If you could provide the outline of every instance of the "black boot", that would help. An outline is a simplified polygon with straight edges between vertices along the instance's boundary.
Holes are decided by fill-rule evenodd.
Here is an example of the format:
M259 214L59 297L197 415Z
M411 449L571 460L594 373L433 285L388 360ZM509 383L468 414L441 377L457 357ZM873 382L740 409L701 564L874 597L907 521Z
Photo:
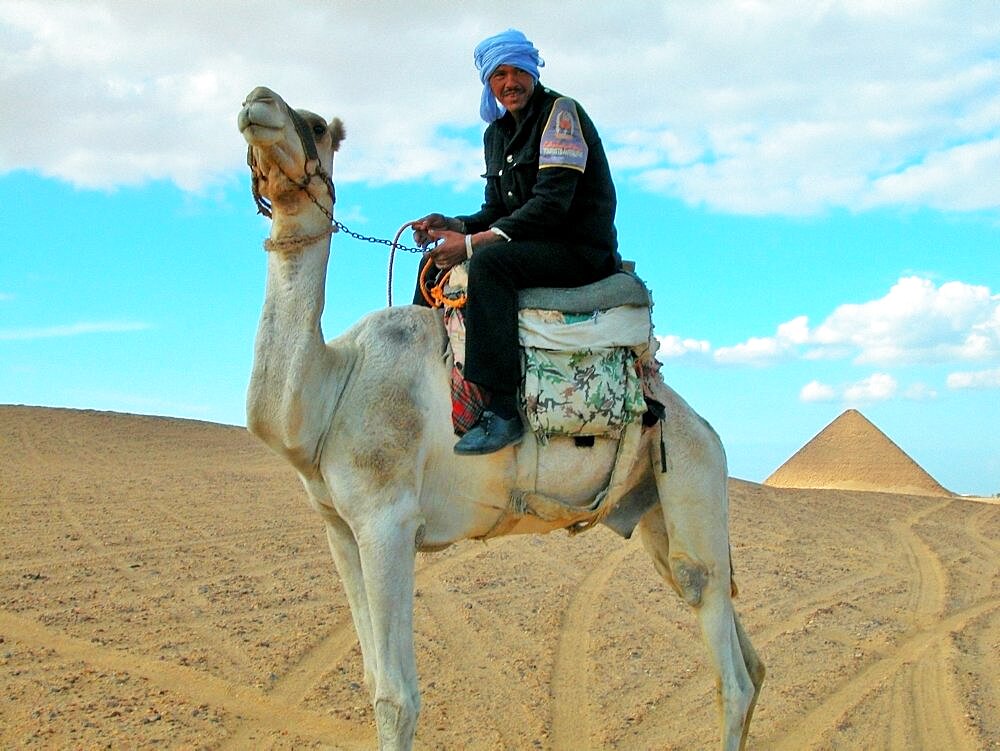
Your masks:
M479 455L492 453L510 445L520 442L523 435L524 429L520 416L515 413L513 417L505 419L488 410L483 412L479 420L454 446L454 453L465 455Z

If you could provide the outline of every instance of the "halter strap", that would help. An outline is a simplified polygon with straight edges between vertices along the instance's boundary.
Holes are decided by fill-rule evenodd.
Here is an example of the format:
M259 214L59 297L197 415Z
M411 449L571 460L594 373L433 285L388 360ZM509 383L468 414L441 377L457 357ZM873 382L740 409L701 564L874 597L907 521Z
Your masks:
M299 113L282 100L286 111L294 126L305 154L304 175L302 181L292 181L302 190L306 192L310 199L334 222L332 213L319 204L308 190L308 186L314 177L318 177L323 181L331 200L331 208L336 204L336 192L332 177L325 170L319 157L315 138L308 125ZM270 201L260 194L258 183L259 177L253 153L253 147L249 145L247 153L247 164L251 168L252 182L252 191L259 213L270 219L272 215L272 207ZM316 162L315 172L309 171L309 162Z

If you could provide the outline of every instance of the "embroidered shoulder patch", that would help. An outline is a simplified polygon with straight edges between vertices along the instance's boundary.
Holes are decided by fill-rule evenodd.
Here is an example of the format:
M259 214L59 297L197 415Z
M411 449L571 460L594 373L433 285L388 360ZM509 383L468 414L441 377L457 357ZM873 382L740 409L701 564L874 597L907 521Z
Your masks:
M558 98L554 104L540 141L539 152L539 168L552 167L567 167L583 172L587 161L588 147L583 135L575 103L569 98Z

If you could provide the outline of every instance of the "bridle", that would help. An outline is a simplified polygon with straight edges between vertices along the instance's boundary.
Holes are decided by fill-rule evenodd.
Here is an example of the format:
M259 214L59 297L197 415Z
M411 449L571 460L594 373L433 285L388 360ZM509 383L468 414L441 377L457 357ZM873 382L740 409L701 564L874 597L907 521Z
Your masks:
M399 239L403 231L416 222L409 222L403 225L392 241L364 235L352 231L335 219L331 210L336 202L336 193L332 178L323 166L319 157L315 137L302 116L282 100L283 105L294 126L305 155L304 174L301 180L295 180L284 171L279 163L275 164L288 181L306 193L309 198L331 222L328 229L315 236L276 240L268 239L263 243L267 251L294 251L341 230L356 239L391 246L387 286L388 306L392 306L393 263L397 249L420 254L425 252L425 248L413 248L400 245ZM272 202L260 193L259 183L262 178L261 170L254 155L254 147L248 146L247 163L250 168L252 193L259 213L268 218L272 218ZM308 189L314 178L318 178L324 183L331 200L331 209L324 207ZM441 306L443 297L440 293L430 304L434 307ZM310 172L310 163L315 163L315 168ZM439 291L443 286L443 279L438 286ZM450 303L449 307L455 307L454 303Z
M304 175L301 180L295 180L282 169L280 163L275 164L289 181L307 194L310 199L327 217L331 222L335 222L332 212L332 208L336 201L335 188L330 174L325 170L319 157L315 139L308 125L298 112L282 101L283 105L295 128L305 155ZM272 203L260 193L259 186L261 171L254 156L253 146L248 146L247 163L251 170L253 195L259 213L268 218L272 217ZM318 201L308 189L314 178L319 178L324 184L331 199L331 207L330 211ZM310 162L315 164L314 170L310 172Z

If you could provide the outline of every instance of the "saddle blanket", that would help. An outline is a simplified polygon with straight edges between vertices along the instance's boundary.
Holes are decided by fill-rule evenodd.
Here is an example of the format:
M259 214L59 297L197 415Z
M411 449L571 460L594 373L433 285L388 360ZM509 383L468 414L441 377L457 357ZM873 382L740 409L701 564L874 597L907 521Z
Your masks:
M641 417L646 411L640 362L648 348L652 333L650 310L647 306L625 305L584 314L536 309L521 310L519 314L519 337L523 352L521 403L530 428L541 441L552 435L619 437L626 426ZM483 391L462 377L465 348L464 318L459 308L448 308L444 318L453 354L452 385L452 418L455 434L462 435L478 420L485 405Z

